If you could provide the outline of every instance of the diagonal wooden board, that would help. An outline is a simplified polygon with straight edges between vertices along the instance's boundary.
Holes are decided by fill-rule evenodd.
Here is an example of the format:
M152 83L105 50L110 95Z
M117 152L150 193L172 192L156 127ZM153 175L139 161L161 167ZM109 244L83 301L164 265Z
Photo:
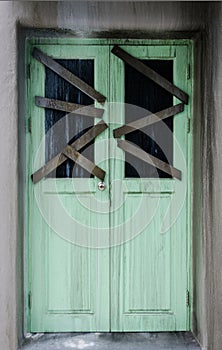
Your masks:
M117 139L117 143L119 148L130 154L155 167L176 178L180 181L182 179L182 175L181 171L165 162L157 158L146 152L137 146L136 146L132 143L128 141Z
M187 94L183 91L173 84L156 72L150 68L148 67L138 59L134 57L122 49L117 45L111 50L112 53L118 57L138 71L156 83L176 97L186 104L188 104L188 94Z
M67 145L64 150L63 150L54 157L38 170L33 174L31 176L34 184L40 181L41 180L60 165L64 163L67 159L67 156L64 155L64 151L66 150ZM69 146L73 147L77 151L81 150L84 147L88 144L94 139L108 127L107 124L102 121L101 121L91 128L85 133L76 140Z
M138 129L142 129L144 127L161 121L169 117L177 114L183 111L184 109L184 104L180 104L176 105L156 113L155 114L151 113L148 115L135 121L128 124L122 126L113 130L113 134L115 138L117 138L132 132Z
M105 177L106 174L104 170L97 166L91 161L82 155L78 152L72 147L68 145L63 151L62 153L68 158L75 162L86 170L91 174L92 174L103 181Z
M35 104L39 107L47 108L67 112L84 116L87 116L95 118L102 118L104 111L104 109L98 108L96 108L92 106L86 106L60 100L54 99L44 98L46 97L35 96Z
M104 96L89 85L75 75L65 68L58 63L53 59L35 47L32 53L33 57L56 73L71 84L76 87L87 95L89 96L100 103L105 103L106 99L106 97Z

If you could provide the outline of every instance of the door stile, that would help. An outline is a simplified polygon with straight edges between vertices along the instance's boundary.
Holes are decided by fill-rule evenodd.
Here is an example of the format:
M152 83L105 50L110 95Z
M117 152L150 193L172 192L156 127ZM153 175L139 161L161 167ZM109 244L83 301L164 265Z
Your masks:
M119 291L123 290L122 280L117 277L121 274L122 256L121 252L123 246L119 244L119 239L122 234L121 225L123 221L122 211L119 210L115 211L119 206L119 200L123 199L119 196L122 191L123 168L121 165L124 160L124 153L117 147L117 143L113 136L113 130L124 124L125 119L124 115L125 111L124 101L125 97L124 90L124 69L123 71L124 64L117 57L110 53L110 75L112 78L110 82L110 99L111 103L110 110L111 108L110 119L111 117L110 126L110 158L111 196L110 225L110 263L111 277L110 281L111 299L111 311L110 309L111 321L110 326L112 332L121 330L121 314L119 313L122 308L122 299L117 298ZM113 46L114 45L110 45L110 52ZM117 227L120 222L120 228Z
M188 182L188 166L189 162L188 155L188 145L187 122L190 99L189 104L184 106L184 110L181 114L174 116L174 128L175 132L174 143L174 162L175 166L180 168L182 172L182 182L175 181L175 188L174 199L172 205L172 209L176 214L175 221L172 227L172 247L181 246L181 251L176 250L172 267L172 272L177 281L177 286L174 283L171 297L174 304L175 315L179 314L182 316L177 319L176 326L178 330L188 329L188 321L186 296L187 294L187 261L188 257L187 250L188 234L187 229L188 219L187 215L188 211L188 194L187 190ZM183 90L188 91L187 71L188 61L188 46L175 46L174 74L175 84ZM179 100L174 97L174 104L178 103ZM177 211L180 206L181 210Z

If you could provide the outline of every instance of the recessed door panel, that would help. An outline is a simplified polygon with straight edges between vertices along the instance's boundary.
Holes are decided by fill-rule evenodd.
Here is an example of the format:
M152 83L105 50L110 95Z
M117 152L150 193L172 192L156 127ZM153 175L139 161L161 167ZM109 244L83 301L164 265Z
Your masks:
M138 313L149 314L149 312L155 312L170 311L171 304L170 299L170 278L171 276L169 267L171 264L171 236L170 232L157 239L157 233L161 231L161 223L170 201L170 194L162 194L159 198L163 204L158 209L148 226L141 231L134 239L124 244L123 254L124 258L123 263L124 279L124 314L128 313L131 314ZM135 207L139 207L141 199L141 193L128 195L124 208L128 215L134 216ZM156 197L151 194L144 194L144 202L145 208L156 207ZM132 229L136 232L140 224L139 217L132 221ZM127 232L124 234L127 236Z

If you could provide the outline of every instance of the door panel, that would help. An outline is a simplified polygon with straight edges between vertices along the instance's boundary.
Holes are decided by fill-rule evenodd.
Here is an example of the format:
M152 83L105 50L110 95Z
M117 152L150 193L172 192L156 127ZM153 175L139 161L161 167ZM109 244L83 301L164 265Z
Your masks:
M73 253L73 249L69 246L67 250L67 243L61 238L56 235L51 231L47 236L47 240L46 244L48 252L48 259L46 276L48 295L47 301L48 305L47 308L50 313L91 312L92 312L92 304L90 292L91 288L90 282L90 275L94 272L90 270L90 264L91 258L90 253L87 249L77 248L75 250L75 256ZM78 287L75 292L75 296L69 292L74 289L72 285L74 281Z
M28 238L28 280L27 291L29 298L27 303L29 332L136 331L176 331L189 329L189 310L186 304L188 281L188 249L189 244L188 225L189 197L187 193L187 180L189 156L187 127L188 107L181 113L164 121L126 135L126 139L182 171L182 181L178 180L150 165L131 157L118 147L117 141L113 136L113 130L129 122L147 115L147 110L156 112L181 102L127 66L111 52L113 45L107 43L103 45L30 45L28 56L31 72L28 82L28 102L27 115L31 117L32 132L27 135L27 158ZM97 189L100 180L69 160L38 183L32 184L31 174L42 166L70 141L77 137L100 120L37 107L34 102L37 95L83 104L91 104L104 110L103 119L109 127L80 153L106 171L104 192ZM188 91L187 69L188 61L188 47L184 45L140 45L135 41L133 45L121 45L123 49L163 75L184 91ZM107 100L104 105L94 102L82 92L66 83L53 72L30 56L34 46L55 59L105 96Z
M85 97L67 84L58 85L57 78L54 73L45 68L41 63L30 57L31 71L31 78L29 85L30 114L32 118L32 131L29 142L31 159L31 167L28 174L29 192L29 274L32 304L30 318L30 328L31 332L80 331L109 331L109 249L100 250L91 248L100 244L101 239L107 247L109 240L109 203L108 190L103 192L97 191L98 179L92 177L79 166L73 166L69 160L59 171L55 171L46 178L35 184L30 181L32 173L37 170L62 149L70 139L77 138L91 125L98 123L99 119L88 118L83 116L67 114L38 107L34 104L35 96L45 96L62 100L67 100L67 95L73 103L89 104L89 98ZM109 61L109 48L105 46L79 47L77 53L75 47L69 45L61 47L57 45L36 45L43 52L63 63L72 62L75 57L75 66L69 64L68 68L81 78L83 74L80 66L75 69L77 59L90 61L94 66L94 76L88 83L108 97L108 71L105 63ZM89 148L81 153L93 161L107 172L106 181L109 185L108 142L108 131L106 130L95 139ZM51 128L45 139L45 131L49 126L51 120ZM97 213L103 211L103 213L98 221ZM106 121L106 112L102 117ZM104 228L101 235L100 228ZM49 85L44 84L49 80Z
M170 297L169 292L170 288L170 271L169 267L170 255L170 235L164 235L157 241L156 236L156 232L160 231L161 218L166 210L171 196L167 194L160 197L162 204L149 226L149 230L145 230L138 235L135 239L125 244L123 253L124 257L124 277L123 275L125 289L124 292L125 296L124 301L124 313L140 313L155 310L170 310ZM140 194L130 194L124 209L128 214L133 215L135 206L138 207L141 200ZM150 194L145 194L144 205L148 208L156 205L156 199ZM136 232L139 224L137 219L132 222L132 229ZM157 290L166 292L157 294Z
M186 129L187 111L185 107L185 111L170 119L169 129L165 126L168 122L155 124L148 130L142 129L146 136L152 134L164 155L169 154L168 159L169 163L182 171L182 181L161 174L153 167L126 155L114 142L111 150L113 159L118 159L118 166L111 161L111 184L118 179L118 186L112 186L111 232L111 274L112 278L111 291L111 330L116 331L164 331L183 330L187 329L187 308L186 304L187 272L186 251L187 247L186 214L187 203L186 198L187 179L186 174L187 144L187 133ZM173 74L172 79L175 85L187 91L186 69L187 65L187 47L154 47L141 47L123 46L122 48L130 54L144 61L155 59L156 72L162 66L157 64L157 60L168 60L173 61ZM120 87L126 85L125 80L128 79L123 61L111 55L111 64L118 72L120 82L117 90L114 80L111 98L115 101L118 96L122 96L121 102L135 103L135 95L139 95L137 105L148 109L153 107L153 113L171 105L167 102L168 94L164 95L164 90L155 98L160 98L159 107L149 100L149 89L144 89L144 100L136 90L138 82L131 81L131 88L136 91L121 95ZM144 110L122 104L120 125L127 123L127 113L138 119L144 116ZM141 132L131 132L127 138L143 147L141 143ZM143 142L148 152L164 160L159 152L155 155L149 147L150 138L144 138ZM133 170L129 170L129 165L125 168L125 161L130 162ZM172 98L173 104L179 103L178 99ZM121 126L113 123L113 128ZM114 247L121 240L121 245ZM138 75L133 79L141 79ZM139 177L141 165L143 169Z

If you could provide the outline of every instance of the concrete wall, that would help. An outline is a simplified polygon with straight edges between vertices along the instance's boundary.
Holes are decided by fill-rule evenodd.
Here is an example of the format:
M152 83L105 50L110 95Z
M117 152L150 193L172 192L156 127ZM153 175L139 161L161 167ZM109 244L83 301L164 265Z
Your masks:
M222 234L221 230L222 224L222 185L221 181L222 161L221 153L222 149L222 137L221 133L222 127L222 120L221 116L222 106L222 2L216 6L211 6L208 13L209 23L207 29L206 56L204 70L204 121L205 125L204 130L204 192L203 211L204 217L203 246L204 276L204 295L206 318L205 316L207 330L206 335L206 343L209 344L209 349L220 349L222 346L222 334L221 330L222 318L222 274L221 270L222 262Z
M222 8L221 3L181 2L97 2L24 2L16 1L14 2L0 2L0 71L1 75L0 94L1 123L0 134L1 163L0 184L0 331L0 349L11 350L17 349L17 339L22 333L22 290L23 286L22 259L22 233L23 229L21 213L24 204L21 195L23 191L22 176L24 155L22 155L23 139L18 144L18 138L24 125L23 113L24 107L20 105L20 117L18 111L18 102L24 91L22 83L18 86L18 66L22 75L23 64L17 60L24 48L20 34L21 27L32 28L44 28L60 30L67 30L81 36L81 32L120 31L128 30L152 32L161 35L167 31L198 31L203 33L197 44L195 80L194 143L194 187L195 195L193 216L194 223L194 331L206 350L221 350L222 336L220 329L222 322L222 242L220 229L222 218L222 184L221 180L222 164L220 153L222 146L221 132L222 128L221 108L222 54L221 36ZM200 229L203 223L203 230Z

